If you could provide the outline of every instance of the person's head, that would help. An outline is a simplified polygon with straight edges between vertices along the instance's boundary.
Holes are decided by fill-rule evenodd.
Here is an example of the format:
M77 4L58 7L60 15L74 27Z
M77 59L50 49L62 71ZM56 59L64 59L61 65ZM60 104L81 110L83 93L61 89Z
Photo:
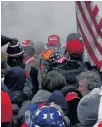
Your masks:
M92 89L101 87L101 84L100 77L97 71L93 70L91 71L87 71L83 72L77 76L77 81L78 79L79 86L78 90L81 92L82 96L83 96L89 93Z
M60 106L57 105L52 102L53 103L48 104L50 105L45 105L39 108L35 111L33 112L29 110L25 112L25 123L28 125L26 126L35 127L39 126L42 127L69 127L70 125L70 121L69 119L64 113Z
M48 100L47 99L47 104L52 103L52 102L57 105L61 107L61 108L65 113L67 115L69 111L69 106L66 101L63 95L59 90L55 90L50 96ZM59 98L61 99L58 99Z
M20 90L21 92L23 90L26 79L26 75L24 69L20 68L22 67L17 66L12 68L8 71L7 71L6 75L5 73L4 83L8 88L9 89L12 91Z
M41 41L36 41L35 43L34 41L35 53L38 55L43 51L45 50L45 45L47 45L43 42Z
M23 62L23 50L18 42L13 43L15 44L9 44L7 48L6 52L8 56L7 60L7 64L11 67L18 66L22 66Z
M83 43L78 40L72 40L68 42L66 42L66 52L68 52L68 54L69 54L71 59L74 60L82 60L82 56L84 52L84 47Z
M26 40L22 42L21 45L24 51L24 55L23 53L24 57L24 58L28 57L28 56L36 54L35 53L35 51L34 42L33 42L30 40Z
M66 87L66 81L64 77L61 73L59 73L56 71L51 71L49 72L43 77L42 82L42 89L47 90L51 92L53 92L55 90L61 90L65 85Z
M12 106L11 101L9 95L5 92L1 90L1 127L10 127L10 125L12 117Z
M71 85L69 86L64 87L61 91L62 92L67 103L69 107L69 109L68 116L70 120L72 125L74 125L79 122L77 116L77 107L79 102L81 98L82 97L80 92L76 89L77 88Z
M54 35L50 35L48 38L48 43L46 44L47 48L54 48L55 51L57 51L61 45L60 41L60 37L58 35L52 34Z
M76 33L71 33L67 36L66 41L68 42L72 40L78 40L78 36L80 36Z

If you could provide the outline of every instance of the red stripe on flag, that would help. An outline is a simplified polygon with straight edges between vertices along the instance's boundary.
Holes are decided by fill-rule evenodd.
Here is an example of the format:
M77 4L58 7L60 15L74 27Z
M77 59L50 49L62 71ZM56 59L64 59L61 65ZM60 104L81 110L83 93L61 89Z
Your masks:
M82 7L81 2L77 2L77 4L79 8L81 14L84 20L85 24L93 39L94 43L96 47L99 51L102 56L102 46L98 43L93 31L85 15L84 11Z
M94 64L96 64L100 69L100 63L92 49L92 48L89 42L88 41L87 37L85 35L83 30L82 29L77 16L76 16L79 29L80 29L81 34L83 38L86 49L90 56Z
M94 8L93 12L92 12L94 16L95 18L97 14L98 14L99 10L97 6L97 4ZM91 9L91 8L90 7L90 9Z
M100 29L99 24L97 24L94 14L92 11L92 10L89 5L87 1L85 1L85 4L91 19L92 20L97 32L102 39L102 33L99 31L101 31L101 27Z
M90 5L92 1L87 1L88 5L90 6Z

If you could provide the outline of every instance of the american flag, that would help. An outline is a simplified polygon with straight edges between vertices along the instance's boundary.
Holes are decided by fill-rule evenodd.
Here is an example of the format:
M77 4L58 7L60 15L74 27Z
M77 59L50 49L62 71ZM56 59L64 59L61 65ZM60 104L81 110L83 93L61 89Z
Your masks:
M92 65L97 65L98 68L101 69L102 63L102 18L100 14L99 9L97 5L94 1L76 1L76 17L78 29L80 35L81 35L83 42L85 46L86 51L90 62Z

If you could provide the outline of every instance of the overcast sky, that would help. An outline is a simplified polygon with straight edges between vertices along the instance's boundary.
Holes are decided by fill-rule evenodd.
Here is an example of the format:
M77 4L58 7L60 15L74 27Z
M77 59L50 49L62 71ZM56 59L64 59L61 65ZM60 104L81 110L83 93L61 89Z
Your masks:
M29 2L16 2L18 1L10 2L4 2L4 0L1 4L1 33L8 36L12 37L16 37L21 41L22 41L26 39L30 39L34 41L36 41L40 40L46 43L47 41L47 39L50 34L54 34L54 33L59 35L61 39L62 43L65 42L67 35L73 32L76 32L76 27L75 8L75 4L74 2L64 1L66 2L61 1L57 2L53 1L45 2L37 2L33 1ZM102 2L97 2L101 11L102 13Z

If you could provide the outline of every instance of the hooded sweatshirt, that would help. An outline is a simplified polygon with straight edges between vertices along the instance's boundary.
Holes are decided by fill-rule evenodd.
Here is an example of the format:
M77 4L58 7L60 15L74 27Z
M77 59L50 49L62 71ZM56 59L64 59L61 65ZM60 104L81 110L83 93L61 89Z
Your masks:
M79 67L75 67L75 63L77 63L77 62L71 62L71 61L65 63L60 65L61 65L55 68L52 69L57 71L60 73L65 77L67 84L76 84L77 80L76 80L76 77L79 74L84 71L87 70L83 67L83 64L82 65L78 65ZM74 69L72 69L74 67ZM74 66L72 67L72 66Z
M91 92L82 98L78 105L77 110L78 118L81 124L80 127L82 126L83 127L93 127L97 121L98 120L99 110L100 104L100 100L102 96L101 92L102 90L99 88L94 88ZM102 121L102 114L99 119L101 119Z
M49 98L51 94L50 92L46 90L40 89L34 96L31 101L34 105L34 103L39 103L46 102Z
M26 79L26 77L24 69L20 68L22 67L17 66L12 68L6 73L4 81L4 83L8 88L10 91L11 92L18 91L22 91L23 90Z
M97 123L93 126L95 127L99 127L98 125L101 123L100 127L101 127L102 125L102 89L100 95L101 95L99 107L98 114L98 118Z

